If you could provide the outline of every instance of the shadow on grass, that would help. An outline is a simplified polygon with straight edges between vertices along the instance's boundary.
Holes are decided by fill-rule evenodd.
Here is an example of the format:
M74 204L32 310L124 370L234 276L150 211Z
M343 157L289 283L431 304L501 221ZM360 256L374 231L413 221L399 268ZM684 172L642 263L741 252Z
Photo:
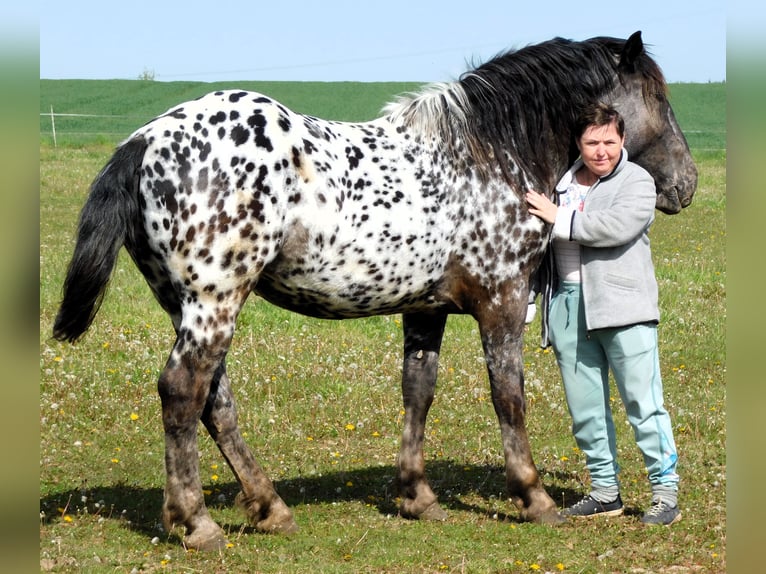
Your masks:
M40 498L41 519L45 524L58 520L64 514L73 514L86 511L106 519L124 521L125 527L148 536L162 535L160 514L163 500L163 489L154 487L148 488L121 483L103 486L88 486L50 494ZM307 504L362 502L376 508L383 515L397 515L396 467L388 465L344 470L312 476L302 476L274 481L274 486L287 505L294 508ZM518 514L507 500L504 468L490 465L468 465L449 460L429 461L426 471L429 481L443 508L448 511L471 512L509 522L521 522ZM203 489L211 493L205 497L208 508L230 508L240 486L234 481L213 486L204 484ZM540 469L547 482L545 486L548 493L556 502L578 500L582 493L558 486L573 480L567 473L546 473ZM497 509L512 509L512 514Z

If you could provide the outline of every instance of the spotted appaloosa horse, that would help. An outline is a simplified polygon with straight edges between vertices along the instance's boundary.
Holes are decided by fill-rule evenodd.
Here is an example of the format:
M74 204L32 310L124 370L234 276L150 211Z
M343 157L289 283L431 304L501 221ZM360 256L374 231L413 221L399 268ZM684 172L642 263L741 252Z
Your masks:
M243 91L219 91L177 106L138 130L122 144L94 182L80 218L77 240L53 334L57 339L75 341L87 330L98 308L120 247L124 245L173 323L177 337L158 384L165 435L167 479L162 513L167 528L184 525L186 545L209 550L225 543L224 534L205 508L198 467L197 426L201 419L241 484L239 500L257 530L290 532L296 528L292 513L276 492L241 437L225 361L239 311L251 292L277 305L315 317L341 319L393 313L403 313L404 349L402 387L405 417L398 467L402 516L438 519L446 517L425 477L423 446L426 417L434 396L439 350L448 313L471 314L479 323L495 411L499 419L509 492L525 520L560 522L555 503L544 490L532 457L525 426L522 362L522 339L530 276L542 257L548 231L538 218L529 215L521 194L528 188L549 191L574 158L572 122L585 103L608 100L624 113L630 157L653 174L657 184L657 208L673 214L690 203L696 184L696 169L668 101L663 76L636 33L628 41L602 37L580 42L557 39L500 55L463 75L458 82L433 85L386 107L384 116L364 124L328 121L295 113L267 96Z

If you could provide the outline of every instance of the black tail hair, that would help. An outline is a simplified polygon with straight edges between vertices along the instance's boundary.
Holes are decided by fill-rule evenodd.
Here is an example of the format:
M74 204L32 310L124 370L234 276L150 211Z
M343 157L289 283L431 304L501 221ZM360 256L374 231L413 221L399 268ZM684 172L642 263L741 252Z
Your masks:
M74 342L87 331L100 307L120 249L136 225L140 225L140 210L138 196L141 164L147 147L146 141L140 137L131 139L118 148L113 156L94 181L80 216L74 253L70 262L63 288L63 298L53 328L53 337L58 340Z

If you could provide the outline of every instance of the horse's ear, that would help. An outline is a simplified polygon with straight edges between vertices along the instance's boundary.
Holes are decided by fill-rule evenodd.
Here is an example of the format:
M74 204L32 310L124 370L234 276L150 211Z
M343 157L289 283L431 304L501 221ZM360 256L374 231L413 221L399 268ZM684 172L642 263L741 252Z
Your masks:
M625 42L620 58L620 66L631 72L636 70L635 64L644 50L644 46L641 35L641 31L636 31Z

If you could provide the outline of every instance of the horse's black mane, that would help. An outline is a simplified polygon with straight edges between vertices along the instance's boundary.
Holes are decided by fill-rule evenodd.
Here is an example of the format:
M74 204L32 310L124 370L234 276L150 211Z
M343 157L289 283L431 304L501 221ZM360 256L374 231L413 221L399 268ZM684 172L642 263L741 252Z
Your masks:
M626 40L608 37L598 37L580 42L559 38L501 54L461 76L459 82L473 110L468 116L477 120L471 131L479 141L490 147L493 157L499 157L500 148L517 150L517 162L531 157L536 165L524 165L533 173L550 173L547 159L551 157L550 140L541 136L548 134L560 134L570 139L573 122L581 109L615 87L618 76L615 72ZM645 79L645 90L665 90L665 84L658 65L644 52L637 60L635 69L618 70L622 73L640 73ZM571 140L568 151L570 157L576 151Z
M632 69L617 69L626 40L608 37L598 37L580 42L559 38L502 53L463 74L456 83L437 85L408 101L400 102L404 107L398 111L408 121L420 114L441 115L439 129L444 142L450 148L458 137L467 144L478 167L497 165L493 158L504 158L509 151L517 165L541 182L557 176L552 172L551 163L565 154L573 161L576 150L571 132L574 121L580 110L612 90L625 74L637 73L643 76L645 98L650 92L663 93L667 90L660 68L645 51L636 60ZM510 181L507 162L501 160L499 164L505 178ZM565 147L557 150L551 149L552 134ZM455 117L461 118L456 125Z

